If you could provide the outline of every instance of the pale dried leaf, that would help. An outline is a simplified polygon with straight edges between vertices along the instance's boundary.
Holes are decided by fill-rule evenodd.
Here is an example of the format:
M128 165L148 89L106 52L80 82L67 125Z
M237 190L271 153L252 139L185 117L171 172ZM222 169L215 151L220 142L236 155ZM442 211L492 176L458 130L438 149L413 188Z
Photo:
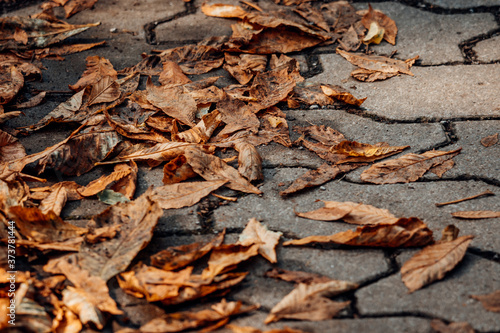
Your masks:
M379 10L374 10L369 4L369 9L367 13L363 17L361 21L365 28L370 29L371 24L375 23L379 26L384 29L383 38L388 42L394 46L396 42L396 38L398 30L395 22Z
M496 312L500 312L500 290L497 290L489 294L483 295L471 295L471 297L475 299L480 301L485 309L489 311Z
M98 56L89 56L86 60L87 63L86 66L87 67L82 76L75 85L69 85L69 88L74 91L78 91L86 87L96 83L106 76L110 76L113 80L117 78L117 73L108 59Z
M212 250L208 263L208 267L202 272L202 279L212 279L223 272L227 269L233 269L238 264L249 259L259 254L259 245L257 244L248 245L248 246L236 244L229 244L227 245L222 245Z
M452 216L457 218L466 219L480 219L495 218L499 218L500 216L500 211L457 211L459 212L455 212L451 213Z
M248 13L239 6L224 4L213 4L209 5L209 4L204 3L201 7L202 12L207 16L227 18L243 18Z
M65 187L62 185L60 186L56 186L53 190L47 197L43 199L38 207L43 214L47 214L51 211L59 216L68 198L68 194Z
M483 146L488 148L498 143L499 139L499 133L498 133L485 137L480 141Z
M281 232L276 232L268 230L266 226L262 225L259 221L254 218L252 218L247 224L245 228L239 237L238 243L243 245L258 244L259 246L259 254L265 258L272 263L276 263L277 259L276 255L275 248L279 242L279 239L282 234Z
M251 144L247 142L243 141L239 141L235 143L234 147L239 153L238 157L239 173L250 181L261 180L264 178L262 171L262 159L256 148Z
M405 74L413 76L413 74L410 70L413 61L419 58L417 57L403 61L382 56L371 55L367 55L362 53L351 53L338 49L337 48L337 53L338 53L351 63L363 69L387 73L401 74Z

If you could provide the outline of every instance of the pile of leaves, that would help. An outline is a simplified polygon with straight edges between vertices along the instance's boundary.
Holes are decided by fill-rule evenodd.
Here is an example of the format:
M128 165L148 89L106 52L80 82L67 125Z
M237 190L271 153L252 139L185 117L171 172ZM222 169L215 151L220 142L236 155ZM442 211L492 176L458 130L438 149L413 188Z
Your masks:
M307 2L288 1L276 11L266 12L251 2L244 7L217 4L201 6L205 15L239 19L233 26L233 35L207 39L200 43L154 52L132 67L116 70L107 58L87 56L87 67L78 82L68 87L75 93L36 123L20 129L0 129L0 228L2 261L0 299L1 327L7 327L8 288L8 251L15 239L15 253L43 263L29 271L19 271L16 280L17 320L26 331L79 332L84 325L101 330L111 318L123 324L126 314L109 294L108 281L114 278L125 293L165 306L164 314L136 328L123 328L121 332L173 332L204 327L208 331L226 325L231 317L255 310L258 306L222 301L198 312L172 312L170 307L224 294L244 280L247 272L238 271L239 264L259 255L274 264L278 262L275 251L281 235L251 219L236 244L224 244L224 232L207 242L168 248L154 254L146 263L133 261L149 243L163 210L191 206L223 186L235 191L257 195L263 194L257 185L264 180L261 157L255 147L274 142L289 148L301 145L324 159L326 163L302 176L280 193L283 197L326 182L352 170L403 151L407 146L392 146L383 142L371 144L347 140L342 133L328 127L314 125L292 129L303 135L293 143L283 107L294 108L345 103L359 108L365 99L358 99L341 87L329 84L304 85L297 60L284 54L338 42L340 55L359 67L351 75L358 80L374 81L409 72L416 58L405 61L353 51L384 40L394 45L398 28L390 18L370 6L368 11L359 12L343 1L324 4L319 9ZM419 218L397 218L386 210L356 203L325 202L325 208L297 215L314 220L336 220L363 225L356 230L328 236L315 236L284 242L285 246L325 242L353 246L395 247L426 246L402 267L403 281L412 292L440 278L461 260L473 236L459 236L455 227L447 228L442 239L435 243L431 231ZM39 59L59 59L65 54L82 51L102 44L73 45L60 42L97 24L73 26L53 16L52 8L63 5L67 17L97 1L52 1L43 5L44 12L29 18L9 17L1 19L0 48L0 123L22 114L16 109L35 106L44 99L44 92L23 102L24 80L40 79L43 67ZM350 304L330 299L358 287L354 284L302 272L271 271L268 276L298 283L297 287L271 310L266 323L284 319L321 320L333 318ZM381 184L416 181L428 171L440 176L453 167L453 157L460 153L459 149L411 154L372 165L361 174L362 181ZM65 140L29 156L14 135L33 133L53 123L75 124L75 129ZM110 206L81 228L59 217L66 202L96 197ZM66 176L79 176L103 164L114 164L113 172L84 185L68 180L40 187L46 168L54 169ZM153 168L163 166L163 186L151 188L136 198L138 163ZM235 79L234 84L221 87L216 76L193 80L197 76L222 67ZM234 158L222 159L218 155L221 150L236 152ZM261 332L255 329L229 326L234 332ZM28 165L35 166L40 175L22 173ZM269 332L300 332L286 328ZM238 199L218 195L223 201ZM237 169L230 164L237 158Z

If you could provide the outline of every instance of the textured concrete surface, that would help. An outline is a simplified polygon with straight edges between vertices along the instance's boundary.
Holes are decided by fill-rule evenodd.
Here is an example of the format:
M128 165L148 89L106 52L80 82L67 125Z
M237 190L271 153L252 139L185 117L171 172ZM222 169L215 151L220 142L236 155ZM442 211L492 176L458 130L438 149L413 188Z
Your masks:
M327 125L343 133L347 139L365 143L387 142L392 145L411 145L409 149L393 158L410 152L419 153L432 149L447 150L462 148L461 154L454 158L456 165L440 178L429 173L419 181L407 184L373 185L360 181L361 168L318 187L284 198L278 194L301 175L324 163L317 155L297 146L289 148L273 143L257 148L263 158L265 180L258 184L263 196L245 194L221 188L217 193L238 198L236 202L228 202L210 195L192 207L164 211L150 243L134 261L147 261L150 255L167 247L211 239L215 233L227 229L226 242L234 242L250 218L256 217L271 230L282 232L284 241L312 235L327 235L356 228L341 221L321 222L297 217L294 211L303 212L322 207L320 200L355 201L387 209L397 216L422 218L438 239L442 229L450 224L456 225L463 235L475 235L464 260L442 280L409 295L398 270L418 249L376 249L327 246L303 247L277 247L278 264L272 265L261 258L254 258L240 268L250 272L242 284L226 295L226 299L261 304L261 310L233 319L231 323L243 326L249 325L265 330L287 326L313 333L334 332L432 332L430 321L435 318L447 321L467 321L479 332L499 332L500 324L498 314L486 311L478 302L470 298L470 294L486 294L500 288L500 218L483 220L461 220L451 217L452 212L466 210L500 210L500 143L486 149L480 142L482 138L500 132L500 56L499 52L500 4L497 0L444 0L372 2L373 8L382 10L396 22L399 32L395 46L384 43L369 48L376 54L387 55L397 50L396 59L405 59L419 54L420 59L412 68L415 77L404 75L372 83L359 82L349 76L354 67L335 52L336 44L306 50L292 54L299 62L307 82L341 85L359 98L368 97L362 107L356 108L338 104L324 108L290 110L281 105L288 122L292 141L301 136L292 130L293 126ZM70 24L100 21L101 25L73 38L74 42L94 42L105 40L107 45L67 57L65 61L44 61L43 82L28 82L29 89L49 90L45 103L23 111L24 115L6 122L10 129L33 124L70 97L67 84L74 84L85 69L85 59L92 54L108 58L117 70L140 62L142 53L188 44L207 37L230 34L233 21L205 16L200 9L202 1L123 1L99 0L94 7L69 19ZM273 267L317 273L333 278L361 283L361 289L333 299L351 300L352 304L335 319L317 322L283 320L266 326L263 322L270 309L293 288L293 284L264 277L264 272ZM109 282L113 296L132 324L138 326L160 315L165 308L127 295L118 288L116 279ZM64 139L74 128L69 125L52 125L32 135L20 138L28 153L35 153ZM77 202L68 202L61 215L76 225L85 226L89 218L108 206L92 198ZM148 187L162 185L162 167L150 169L144 165L139 168L136 196L144 193ZM101 166L80 177L63 178L84 185L113 169L109 166ZM463 198L482 192L489 189L496 195L437 208L435 203ZM236 82L220 69L194 78L222 75L217 84L223 87ZM39 11L35 5L12 12L7 15L28 15ZM56 172L50 170L45 174L51 183L64 179ZM276 7L273 0L259 0L258 5L265 9ZM357 9L367 8L367 3L353 2ZM209 303L199 303L182 308L201 307ZM220 1L239 5L236 0ZM222 157L234 155L229 149Z

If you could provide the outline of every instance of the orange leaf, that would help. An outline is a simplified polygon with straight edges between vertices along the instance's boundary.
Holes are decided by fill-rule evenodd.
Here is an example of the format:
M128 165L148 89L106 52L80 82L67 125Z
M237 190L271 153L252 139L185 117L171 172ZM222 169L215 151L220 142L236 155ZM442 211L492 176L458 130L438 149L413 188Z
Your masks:
M480 219L495 218L499 218L500 216L500 211L458 211L460 212L455 212L451 213L453 217L457 218L466 219Z
M238 264L249 259L259 253L259 245L257 244L248 245L232 244L222 245L214 249L211 254L208 263L208 267L202 272L202 279L212 279L224 271L233 269Z

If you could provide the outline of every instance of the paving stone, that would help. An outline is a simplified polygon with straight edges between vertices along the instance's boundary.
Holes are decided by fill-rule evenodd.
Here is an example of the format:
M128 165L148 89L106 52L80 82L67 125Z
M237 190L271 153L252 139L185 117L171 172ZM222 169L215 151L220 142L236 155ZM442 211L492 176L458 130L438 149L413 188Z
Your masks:
M303 321L281 320L278 322L267 325L263 323L268 313L260 310L259 312L253 312L247 316L240 316L230 321L230 323L239 326L249 326L264 330L269 330L287 327L313 333L319 333L330 332L334 333L349 332L391 333L398 333L402 332L409 333L429 333L434 332L430 326L430 320L426 319L408 316L400 317L368 318L360 318L352 319L348 318L340 319L335 319L315 322L307 321ZM226 328L214 331L220 333L229 333L233 331Z
M483 6L498 6L499 4L498 0L477 0L473 1L467 0L427 0L426 2L430 4L439 6L445 8L457 9L460 8L473 8Z
M500 132L500 120L485 121L475 122L469 121L457 122L453 124L458 140L455 144L448 146L441 150L452 150L462 147L461 153L454 158L456 164L451 170L444 174L443 178L474 177L493 180L500 182L500 165L499 161L500 151L500 143L487 148L480 143L480 140L487 136ZM433 175L429 175L427 179L437 179Z
M398 29L398 35L394 46L384 41L378 45L369 46L378 54L391 54L394 50L398 51L397 58L402 59L414 58L418 54L423 65L433 65L454 62L463 62L463 57L458 45L463 41L496 28L498 28L493 15L489 13L444 15L436 14L393 2L371 4L373 8L380 10L396 22ZM367 4L356 5L356 8L363 9L369 8Z
M491 38L478 42L473 49L476 52L478 60L484 62L492 62L500 60L500 48L498 47L500 44L500 36L496 36Z
M480 65L467 65L424 67L411 67L415 76L402 75L385 80L371 83L357 81L350 77L350 72L356 68L337 55L326 55L319 55L325 72L309 79L310 82L340 84L352 90L355 96L368 97L362 106L370 114L395 120L435 119L481 116L498 116L500 105L497 98L497 88L500 84L500 65L496 64Z
M219 230L226 228L243 228L250 218L254 217L263 221L270 229L283 232L290 237L304 237L312 235L327 235L355 228L342 222L324 222L305 219L296 216L293 210L302 212L320 208L322 204L314 200L360 202L387 209L396 216L401 217L418 216L434 231L436 238L440 238L441 230L449 224L454 224L462 230L462 234L471 234L476 236L471 246L484 250L500 252L500 241L496 235L500 232L499 219L490 219L478 221L469 221L453 218L450 213L459 210L500 210L500 203L496 197L500 194L499 189L479 181L453 181L421 182L405 184L365 185L335 180L323 185L324 191L318 187L311 190L307 190L285 199L279 197L279 191L283 190L295 179L307 170L298 168L282 168L275 170L266 170L264 184L260 189L264 192L263 196L249 195L239 198L237 202L220 207L214 211L214 229ZM435 203L454 200L483 192L488 188L498 195L443 207L436 207Z
M400 273L381 280L356 292L357 304L360 315L391 315L399 313L418 313L455 322L467 321L478 331L500 331L500 324L498 314L486 311L478 301L471 299L469 295L485 294L490 293L500 288L500 265L496 263L467 253L463 261L443 279L409 295L407 289L402 282Z

